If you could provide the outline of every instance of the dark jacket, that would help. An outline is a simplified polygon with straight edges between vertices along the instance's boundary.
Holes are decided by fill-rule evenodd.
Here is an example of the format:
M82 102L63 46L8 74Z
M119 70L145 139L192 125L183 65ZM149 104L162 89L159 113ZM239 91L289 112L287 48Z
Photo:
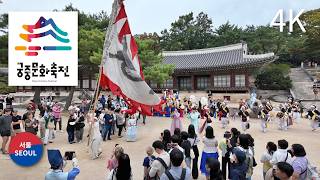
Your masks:
M232 180L244 180L246 179L247 165L246 166L245 162L240 163L242 164L232 164L231 167L230 172L230 176Z
M230 172L230 176L232 180L244 180L246 179L246 175L248 167L248 166L245 162L246 158L246 154L242 151L235 148L233 151L233 152L237 158L238 159L238 163L232 163L231 165Z
M112 125L113 117L113 116L109 114L105 114L104 117L105 125Z
M181 144L181 146L184 150L185 152L185 156L186 158L190 158L190 154L191 144L188 140L184 140Z

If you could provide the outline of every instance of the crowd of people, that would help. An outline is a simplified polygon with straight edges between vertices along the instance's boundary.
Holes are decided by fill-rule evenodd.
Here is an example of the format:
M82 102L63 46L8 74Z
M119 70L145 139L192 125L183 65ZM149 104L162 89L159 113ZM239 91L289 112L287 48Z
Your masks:
M200 178L199 172L209 180L221 180L225 179L238 180L246 180L251 179L254 169L258 162L255 158L254 138L249 134L241 133L235 128L225 132L224 138L219 141L214 135L213 127L209 126L205 129L205 136L201 138L199 133L196 133L194 126L191 123L188 128L188 132L175 129L172 135L169 129L164 130L159 139L154 141L151 146L146 147L146 156L142 162L144 175L144 179L178 180L183 179L188 180ZM263 165L263 172L261 172L265 180L300 180L305 179L318 178L318 174L312 167L308 160L306 152L302 144L292 144L289 148L289 143L284 139L277 141L277 145L273 142L268 142L266 146L266 151L259 160ZM121 145L116 144L112 155L108 161L108 168L110 172L107 177L108 180L115 179L127 180L132 179L133 173L131 169L130 160L129 156ZM198 147L202 142L204 147L200 155ZM219 162L219 155L223 156ZM200 159L200 167L197 166Z
M289 126L300 122L303 115L301 106L290 97L288 102L279 106L280 111L272 118L271 112L275 110L269 101L262 100L260 105L256 102L252 108L246 101L241 100L238 108L230 108L226 99L215 99L210 94L206 97L202 97L199 101L193 96L181 98L178 92L165 91L162 97L164 103L161 112L152 111L154 116L164 116L172 118L172 122L170 128L164 130L160 135L159 139L153 142L152 146L146 147L146 156L143 160L144 179L197 179L200 173L208 179L230 179L234 180L251 179L254 168L258 163L255 158L254 139L251 135L246 133L250 126L250 115L255 112L261 120L261 131L266 133L269 121L277 117L280 130L287 130ZM8 154L7 148L10 137L21 132L29 132L39 136L45 145L53 142L58 133L63 133L63 127L67 129L67 142L71 144L76 143L83 143L84 127L88 125L88 143L90 156L93 160L99 158L102 152L101 144L105 141L125 136L125 141L136 141L138 133L138 120L142 119L143 124L146 124L146 116L137 112L133 112L123 99L119 96L103 95L98 99L95 110L89 109L90 103L86 98L78 106L73 102L68 108L67 120L63 120L62 115L63 108L61 104L50 95L42 100L38 106L32 99L27 106L26 111L21 117L12 105L13 97L7 96L11 99L11 103L0 109L0 132L3 140L1 150L3 154ZM266 151L260 160L263 165L263 178L268 179L303 179L310 176L309 171L311 166L307 158L304 147L300 144L292 144L290 149L287 140L279 140L276 146L274 142L267 142ZM129 153L126 155L124 148L117 144L114 148L112 155L107 162L107 167L110 171L106 178L112 180L116 179L123 180L132 179L133 172L131 170ZM48 157L52 170L46 175L46 179L51 180L58 176L75 178L80 172L76 157L72 157L73 169L69 172L62 172L65 165L65 157L62 157L60 152L54 151L48 150ZM313 105L306 113L306 117L310 119L314 131L319 127L319 111ZM226 130L222 139L217 139L212 126L219 121L221 128ZM229 132L229 120L234 120L240 116L242 135L237 128L231 128ZM182 122L184 118L188 119L190 124L187 131L183 131ZM198 147L203 142L202 152ZM58 159L53 158L53 154Z

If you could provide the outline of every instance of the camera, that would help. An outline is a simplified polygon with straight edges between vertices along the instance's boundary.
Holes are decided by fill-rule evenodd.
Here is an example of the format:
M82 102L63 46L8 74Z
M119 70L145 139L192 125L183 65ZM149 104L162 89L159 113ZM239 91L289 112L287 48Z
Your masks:
M231 133L228 131L226 131L223 136L224 138L229 139L231 137Z

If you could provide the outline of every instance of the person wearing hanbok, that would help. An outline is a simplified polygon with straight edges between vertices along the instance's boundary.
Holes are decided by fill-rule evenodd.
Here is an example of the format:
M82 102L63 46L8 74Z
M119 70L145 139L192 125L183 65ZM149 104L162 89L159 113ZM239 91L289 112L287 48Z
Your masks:
M267 124L270 120L270 115L266 107L262 105L260 105L261 110L260 110L258 114L258 118L262 119L261 120L260 125L261 123L262 132L264 132L264 134L267 130Z
M174 133L174 130L178 128L178 129L182 130L182 125L181 121L180 114L177 109L175 109L171 117L172 117L171 130L171 135L175 134Z
M99 125L98 118L96 117L92 117L94 118L88 119L91 127L90 134L90 140L89 147L90 151L91 159L97 159L100 155L102 153L101 146L102 139L101 134L99 129Z
M280 107L281 110L278 114L277 112L277 116L279 119L279 130L285 130L285 132L288 128L288 115L285 109L286 108Z
M135 115L131 115L127 123L127 136L126 140L129 142L133 142L136 141L137 131L137 121Z
M299 104L300 103L296 102L292 105L292 117L294 122L296 123L300 123L300 117L301 117Z
M200 117L200 113L198 112L196 107L193 107L192 110L188 116L189 120L190 118L191 123L195 128L196 133L199 133L199 129Z
M308 119L310 119L311 123L312 131L314 131L318 129L319 128L320 112L318 111L316 106L314 105L312 105L308 111L307 114Z
M166 117L170 117L170 114L171 108L169 104L170 103L166 103L165 110L165 115Z

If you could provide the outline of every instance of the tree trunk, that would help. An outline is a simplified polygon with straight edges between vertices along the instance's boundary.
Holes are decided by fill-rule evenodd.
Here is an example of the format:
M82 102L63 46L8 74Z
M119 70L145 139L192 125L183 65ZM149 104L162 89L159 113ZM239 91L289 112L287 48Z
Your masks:
M70 106L72 101L75 89L75 88L76 87L72 86L70 91L69 94L68 98L67 99L66 104L64 108L65 111L67 111L69 106Z
M34 88L35 92L33 100L34 100L35 104L37 104L37 105L41 103L41 98L40 97L41 91L41 87L37 86L35 87Z

